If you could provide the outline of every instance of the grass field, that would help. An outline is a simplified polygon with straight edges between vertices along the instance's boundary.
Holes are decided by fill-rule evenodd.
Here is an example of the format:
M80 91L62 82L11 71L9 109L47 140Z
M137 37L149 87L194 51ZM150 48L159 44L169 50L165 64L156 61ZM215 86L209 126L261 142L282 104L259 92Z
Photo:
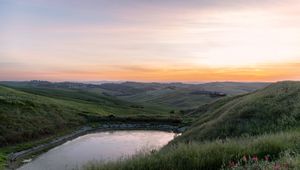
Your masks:
M265 133L274 132L296 128L300 126L300 82L280 82L269 86L264 89L249 94L226 98L223 99L194 111L193 113L196 118L196 121L188 131L182 135L181 140L205 140L210 139L232 137L244 135L256 135Z

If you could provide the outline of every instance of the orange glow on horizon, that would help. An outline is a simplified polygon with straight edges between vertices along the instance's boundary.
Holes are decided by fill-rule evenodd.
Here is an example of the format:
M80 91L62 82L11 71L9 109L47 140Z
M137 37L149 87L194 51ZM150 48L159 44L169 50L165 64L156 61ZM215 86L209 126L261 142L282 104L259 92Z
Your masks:
M283 64L263 65L254 67L244 68L178 68L176 69L172 67L168 68L146 68L142 69L135 67L131 67L103 70L98 70L94 68L90 68L85 71L73 71L49 72L45 71L38 74L34 74L36 77L31 78L33 73L31 72L10 72L10 76L13 75L22 77L26 80L44 78L44 80L57 81L93 81L102 80L125 81L158 82L198 82L221 81L257 82L263 81L266 82L271 82L285 80L300 80L300 63L287 63Z

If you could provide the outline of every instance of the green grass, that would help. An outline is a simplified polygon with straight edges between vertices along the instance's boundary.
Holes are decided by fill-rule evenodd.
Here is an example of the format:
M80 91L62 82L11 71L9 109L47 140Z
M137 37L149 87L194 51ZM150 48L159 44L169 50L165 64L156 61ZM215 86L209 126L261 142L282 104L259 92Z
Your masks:
M249 94L232 97L221 99L211 104L201 107L190 115L194 117L196 121L188 131L181 136L178 140L186 141L203 140L221 138L232 137L244 135L257 135L270 132L276 132L300 127L300 82L281 82L269 86L266 88Z
M16 143L23 142L38 138L42 136L46 136L55 133L59 129L66 129L74 127L81 125L85 121L76 113L80 110L74 107L74 103L70 102L66 102L45 97L31 94L0 86L0 144L3 146Z
M24 88L24 87L15 89L7 87L0 86L0 146L10 145L22 142L25 142L55 134L57 131L69 129L73 129L88 123L85 117L80 116L83 114L87 115L102 116L114 115L118 117L128 117L138 120L139 118L158 119L168 119L170 116L169 112L165 112L159 109L140 107L133 107L133 104L128 102L124 102L117 99L98 95L73 89L55 89L33 88Z
M131 107L134 103L123 101L111 96L106 96L101 93L97 93L96 91L89 91L92 89L82 89L60 88L46 88L26 86L20 87L14 87L15 89L29 93L52 98L62 100L66 102L72 102L76 105L80 104L82 108L98 114L100 109L102 112L99 113L114 114L126 115L133 114L161 114L168 113L167 110L163 110L159 107L154 108L150 107L144 107L139 109Z
M5 161L6 163L6 155L5 154L0 152L0 170L4 169L4 168L6 164Z
M232 161L237 162L242 159L244 155L252 157L257 156L259 160L263 160L266 155L269 155L272 163L279 161L285 162L283 157L281 157L282 154L287 152L296 153L300 152L300 131L292 131L294 132L289 132L274 134L264 135L256 137L243 137L223 140L219 140L204 142L180 143L173 145L169 145L158 152L150 153L142 153L126 159L107 163L92 163L86 166L87 170L111 170L115 169L122 170L183 170L189 169L206 170L212 169L210 170L225 168L229 168L229 162ZM289 165L294 168L299 168L299 157L293 157Z

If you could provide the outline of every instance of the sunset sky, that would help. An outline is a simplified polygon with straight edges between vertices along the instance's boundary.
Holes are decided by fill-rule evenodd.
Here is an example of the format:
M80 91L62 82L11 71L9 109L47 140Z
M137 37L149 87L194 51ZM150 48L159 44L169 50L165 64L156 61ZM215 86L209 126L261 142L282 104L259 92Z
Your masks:
M56 81L93 81L100 80L160 81L169 82L173 81L194 82L221 81L261 81L300 80L300 0L168 0L0 0L0 80L29 80L34 79Z

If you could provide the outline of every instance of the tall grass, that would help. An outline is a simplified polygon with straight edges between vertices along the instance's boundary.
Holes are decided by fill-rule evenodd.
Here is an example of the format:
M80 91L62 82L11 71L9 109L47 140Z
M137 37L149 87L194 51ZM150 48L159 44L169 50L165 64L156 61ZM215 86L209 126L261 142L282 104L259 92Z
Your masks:
M0 170L4 169L4 168L6 164L6 158L5 154L0 152Z
M300 131L297 132L292 132L264 135L256 137L243 137L234 139L218 140L210 142L203 142L199 143L195 142L189 143L181 143L174 145L168 145L159 152L147 153L143 153L124 159L114 162L110 162L102 164L100 163L91 163L84 168L87 170L153 170L202 170L212 170L216 169L229 168L229 162L237 162L244 156L256 156L260 159L262 159L267 155L269 155L272 162L279 160L285 161L279 157L281 154L291 150L294 153L299 153L300 149ZM299 157L297 157L292 160L293 164L290 163L291 168L300 168L299 163Z

